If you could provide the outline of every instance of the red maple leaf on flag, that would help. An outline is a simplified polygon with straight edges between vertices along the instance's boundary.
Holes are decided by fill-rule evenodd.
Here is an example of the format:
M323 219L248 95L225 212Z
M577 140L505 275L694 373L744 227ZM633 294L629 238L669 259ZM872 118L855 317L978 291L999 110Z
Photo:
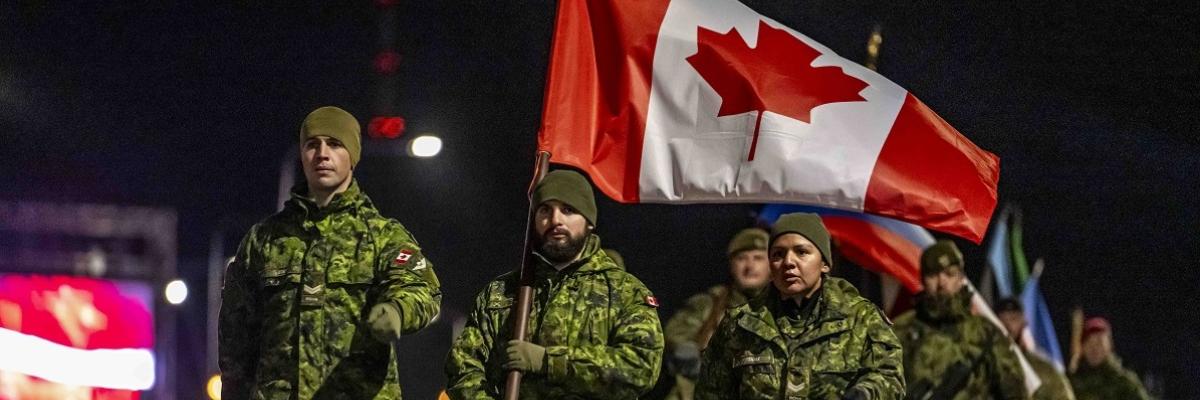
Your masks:
M844 73L840 67L832 66L812 67L812 62L822 54L784 30L771 27L760 20L757 46L751 49L735 28L724 34L699 27L697 36L698 52L686 59L701 76L723 99L717 117L758 111L748 160L753 161L763 113L768 110L811 124L811 109L824 104L867 100L858 94L869 85Z

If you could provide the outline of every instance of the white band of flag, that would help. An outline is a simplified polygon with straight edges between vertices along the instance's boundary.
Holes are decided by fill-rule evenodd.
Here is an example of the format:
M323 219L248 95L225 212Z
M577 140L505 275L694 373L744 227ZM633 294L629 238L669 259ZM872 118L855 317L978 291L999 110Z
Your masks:
M153 386L155 379L155 362L153 352L148 349L80 349L66 346L35 336L0 328L0 364L0 370L32 376L48 381L79 386L131 390L146 390Z

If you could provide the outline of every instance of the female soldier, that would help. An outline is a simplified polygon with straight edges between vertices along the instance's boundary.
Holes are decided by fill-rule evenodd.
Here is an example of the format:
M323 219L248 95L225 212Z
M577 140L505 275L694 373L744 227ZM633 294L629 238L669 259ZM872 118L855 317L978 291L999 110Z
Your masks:
M782 216L772 230L768 248L772 286L761 295L740 304L731 304L703 356L703 365L696 399L901 399L905 394L899 341L877 307L863 297L845 280L828 276L832 265L828 232L816 214L794 213Z

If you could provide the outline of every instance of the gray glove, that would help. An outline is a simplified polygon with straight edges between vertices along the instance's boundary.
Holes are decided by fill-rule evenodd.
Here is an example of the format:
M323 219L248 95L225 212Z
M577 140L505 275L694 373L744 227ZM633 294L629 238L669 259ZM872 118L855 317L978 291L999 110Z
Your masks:
M700 360L700 351L695 343L685 342L675 346L671 354L671 363L674 368L676 374L682 375L690 379L695 380L700 374L701 361Z
M399 307L390 301L373 306L368 317L368 323L373 337L377 340L383 343L391 343L399 339L401 335L401 313Z
M503 366L505 370L517 370L529 373L545 373L545 367L546 351L545 347L528 342L519 340L511 340L507 342L505 350L506 356Z

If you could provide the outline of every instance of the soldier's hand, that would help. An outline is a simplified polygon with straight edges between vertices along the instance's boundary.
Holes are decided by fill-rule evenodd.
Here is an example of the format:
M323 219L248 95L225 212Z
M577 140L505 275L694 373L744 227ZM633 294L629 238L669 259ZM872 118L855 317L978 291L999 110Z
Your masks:
M701 367L700 352L696 344L688 342L677 344L671 353L671 361L677 373L690 379L694 380L699 376Z
M503 366L505 370L518 370L528 373L543 373L545 370L545 357L546 349L541 346L521 340L511 340L506 343L505 353L506 357Z
M843 395L843 400L870 400L871 397L867 390L861 387L853 387Z
M401 335L401 318L399 306L391 302L386 302L374 305L368 316L368 323L373 337L377 340L384 343L391 343L399 339Z

